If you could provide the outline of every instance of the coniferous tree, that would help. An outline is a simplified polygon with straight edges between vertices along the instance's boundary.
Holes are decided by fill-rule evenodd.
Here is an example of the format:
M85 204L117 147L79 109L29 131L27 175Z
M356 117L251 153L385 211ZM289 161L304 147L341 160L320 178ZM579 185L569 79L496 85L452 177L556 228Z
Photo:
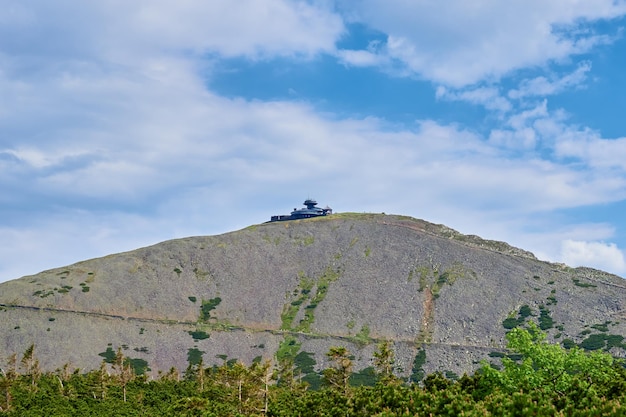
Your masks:
M35 345L31 344L26 350L23 355L21 362L21 367L23 370L24 375L30 376L30 381L31 389L34 389L37 382L41 376L41 371L38 359L36 358L34 353Z
M345 395L348 395L350 391L349 380L352 373L353 365L352 361L350 358L350 352L344 347L331 347L326 355L331 360L332 367L324 370L323 372L324 382L331 388Z
M134 379L134 372L128 360L123 353L121 347L117 351L114 361L112 365L114 371L117 372L115 376L122 389L123 393L123 401L126 402L127 400L127 387L128 383Z
M378 349L374 353L374 366L382 383L398 382L399 380L394 376L395 356L394 352L391 347L391 343L388 341L379 342Z
M19 375L17 371L17 354L13 354L8 358L7 365L7 369L2 371L2 375L0 379L0 390L3 394L2 397L5 403L0 407L0 411L7 411L11 409L13 397L11 391L15 382Z

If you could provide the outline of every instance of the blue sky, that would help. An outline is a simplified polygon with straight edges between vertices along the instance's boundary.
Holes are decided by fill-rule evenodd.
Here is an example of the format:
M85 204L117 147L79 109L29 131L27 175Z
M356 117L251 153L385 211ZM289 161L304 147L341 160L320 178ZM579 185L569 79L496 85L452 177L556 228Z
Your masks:
M541 259L577 266L585 264L626 277L626 123L622 114L626 104L626 0L403 1L399 0L266 0L104 1L98 2L1 0L0 27L0 282L79 261L144 246L179 237L223 233L266 221L271 215L287 213L309 196L337 211L396 213L441 223L465 233L507 242L535 253Z

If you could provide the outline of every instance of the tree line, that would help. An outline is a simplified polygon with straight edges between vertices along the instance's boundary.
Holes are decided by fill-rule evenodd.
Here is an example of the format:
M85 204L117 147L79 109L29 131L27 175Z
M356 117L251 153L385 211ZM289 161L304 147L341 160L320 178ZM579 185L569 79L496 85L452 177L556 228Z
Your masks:
M380 343L372 359L376 380L368 385L360 385L354 377L352 357L346 347L332 347L327 354L330 366L320 372L322 383L321 389L312 389L301 378L292 362L286 358L275 366L268 361L255 361L249 365L236 361L229 361L220 366L205 367L202 362L191 365L182 373L173 368L154 379L136 373L120 348L111 363L102 362L100 369L84 372L64 367L53 372L42 372L35 354L35 346L30 346L20 357L13 354L0 374L0 416L352 416L527 416L577 416L626 415L626 376L623 362L607 353L587 352L577 347L569 349L546 341L545 334L531 322L528 327L512 329L507 335L507 346L512 354L503 357L497 365L485 361L475 373L451 381L439 372L428 375L419 383L408 382L396 376L394 354L389 342Z

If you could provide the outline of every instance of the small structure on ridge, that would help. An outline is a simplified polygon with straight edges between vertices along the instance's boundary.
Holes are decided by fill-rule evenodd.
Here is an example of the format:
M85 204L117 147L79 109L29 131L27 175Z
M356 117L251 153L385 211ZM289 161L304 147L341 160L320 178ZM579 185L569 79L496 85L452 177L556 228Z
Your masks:
M329 207L324 208L316 207L317 203L314 199L309 198L304 201L305 208L298 209L294 208L290 215L277 215L271 216L271 222L278 221L283 221L292 220L315 217L324 216L332 213L332 209Z

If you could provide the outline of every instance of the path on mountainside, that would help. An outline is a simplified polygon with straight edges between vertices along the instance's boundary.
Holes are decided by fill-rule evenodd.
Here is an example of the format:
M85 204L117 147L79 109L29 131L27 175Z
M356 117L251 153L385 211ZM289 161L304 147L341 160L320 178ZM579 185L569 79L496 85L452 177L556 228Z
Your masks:
M58 313L75 314L99 318L162 324L173 326L196 326L198 322L172 320L166 319L155 319L126 316L103 313L45 307L28 306L12 304L4 304L0 303L0 307L9 309L12 308L36 311L44 311ZM255 328L231 325L222 325L218 324L213 326L209 323L201 323L207 325L211 330L216 332L233 331L244 331L262 333L269 333L273 335L284 335L299 336L312 339L335 339L345 341L352 343L356 343L353 337L337 335L316 333L308 333L288 330ZM437 347L468 348L493 351L507 351L505 347L500 347L466 344L435 342L418 342L417 344L423 344ZM416 339L392 339L393 342L416 344ZM368 337L372 343L377 343L389 341L389 339Z

